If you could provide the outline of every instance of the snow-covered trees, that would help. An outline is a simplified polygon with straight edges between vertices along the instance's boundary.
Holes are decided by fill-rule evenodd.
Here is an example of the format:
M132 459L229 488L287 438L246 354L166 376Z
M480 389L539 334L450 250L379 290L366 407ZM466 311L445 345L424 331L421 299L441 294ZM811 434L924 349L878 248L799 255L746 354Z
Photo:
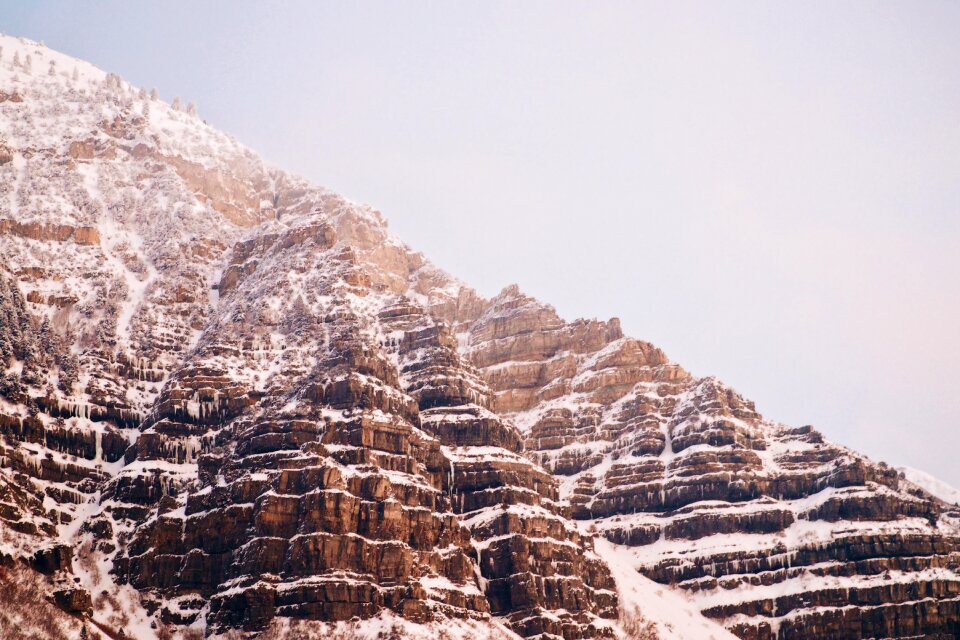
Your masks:
M112 73L108 73L105 77L103 83L105 87L114 89L119 91L123 88L123 84L122 80L118 74Z
M73 386L77 383L80 369L80 365L78 357L72 353L68 352L61 355L58 361L60 372L58 380L58 387L68 395L73 393Z
M176 111L180 111L181 109L181 101L179 96L175 96L171 104L171 108Z
M47 317L38 322L32 315L16 284L0 276L0 371L8 367L13 360L21 361L22 367L16 382L41 387L46 378L46 372L55 367L59 368L58 386L69 394L78 379L80 369L78 357L70 351L70 346L74 340L68 326L65 336L58 334Z
M0 276L0 366L6 368L12 359L25 359L30 351L30 344L32 340L30 318L23 298L15 284L5 279Z
M49 319L50 318L44 317L40 325L38 332L38 341L41 352L51 357L60 351L59 338L52 330Z
M311 310L304 300L302 296L297 296L290 311L283 319L280 326L283 332L301 336L315 326L317 321Z
M637 606L631 610L621 609L620 616L621 625L625 634L626 640L659 640L660 637L655 623L647 619Z

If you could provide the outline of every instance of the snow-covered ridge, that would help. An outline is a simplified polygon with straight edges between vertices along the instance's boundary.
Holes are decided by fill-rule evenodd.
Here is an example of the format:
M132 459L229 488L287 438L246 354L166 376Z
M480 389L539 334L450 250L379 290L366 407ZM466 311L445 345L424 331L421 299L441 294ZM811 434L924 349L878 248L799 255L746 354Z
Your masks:
M939 499L950 504L956 505L960 505L960 491L949 484L937 478L930 474L910 467L902 466L897 469L904 474L906 480Z
M130 143L159 141L165 150L191 161L210 163L234 162L245 156L252 157L251 153L231 137L205 124L190 105L169 105L144 88L139 88L89 63L55 51L35 41L0 34L0 89L10 96L16 95L23 101L50 102L46 107L34 106L25 112L33 121L34 127L18 126L13 122L0 121L0 134L9 146L22 149L59 149L67 142L89 134L102 122L109 122L118 116L140 115L148 121L142 139ZM104 99L102 93L109 89L114 100Z

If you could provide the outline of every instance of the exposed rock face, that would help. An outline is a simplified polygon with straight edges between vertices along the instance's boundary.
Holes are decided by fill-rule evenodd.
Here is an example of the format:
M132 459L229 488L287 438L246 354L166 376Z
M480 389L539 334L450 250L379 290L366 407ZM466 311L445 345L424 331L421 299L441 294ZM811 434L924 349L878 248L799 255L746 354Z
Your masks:
M35 240L61 242L71 241L81 245L98 245L100 241L99 235L96 229L92 227L75 227L68 225L27 223L20 223L13 220L5 219L0 221L0 234L8 234Z
M563 478L561 486L575 518L592 523L611 542L632 547L635 564L646 576L689 592L706 616L719 619L742 638L802 638L951 637L956 634L960 555L956 511L903 480L894 470L830 443L810 427L790 428L763 419L749 402L715 379L696 379L669 361L656 347L622 336L617 322L564 322L548 307L511 288L505 289L477 319L463 324L469 355L496 394L494 407L522 427L529 456Z
M218 316L182 369L171 376L134 450L136 459L126 468L155 469L157 482L144 488L142 473L121 473L108 491L115 513L134 518L142 512L158 514L152 526L138 528L117 567L122 580L172 599L197 593L214 627L262 628L274 615L338 620L372 616L385 607L414 620L429 621L434 615L487 616L490 608L477 583L469 536L451 510L446 460L437 441L418 428L418 405L399 388L397 369L363 327L374 321L350 301L356 296L373 294L351 282L364 280L353 255L335 243L335 233L327 224L313 223L236 245L232 255L238 278L225 273ZM192 622L198 611L187 614L182 606L166 615L173 622ZM295 280L281 264L301 275Z
M91 613L92 609L92 600L89 592L81 588L66 587L53 592L53 598L58 607L69 613L82 615Z
M613 573L597 552L613 550L640 571L638 585L667 584L742 638L948 637L957 632L959 514L883 466L826 441L810 427L793 429L765 420L747 400L715 379L695 379L650 344L624 336L617 320L563 322L551 308L510 287L488 301L391 236L380 213L268 166L232 139L101 71L27 41L0 37L6 52L0 68L0 405L0 566L24 572L60 609L101 629L134 627L142 634L293 629L292 624L383 619L423 630L451 627L547 640L621 637L618 608L625 605L623 566ZM77 66L82 74L33 75L9 61L15 51L66 70ZM639 606L652 616L665 589L654 585ZM682 610L718 640L728 632L692 611Z
M164 621L191 624L202 612L212 628L262 628L275 616L337 620L373 616L385 607L411 620L428 622L439 616L485 618L501 616L521 635L570 638L611 637L617 599L604 566L558 505L555 478L520 455L520 435L483 406L490 394L483 382L459 361L453 334L404 297L371 290L371 266L336 241L336 233L319 212L295 226L236 244L219 286L222 297L215 318L182 368L169 379L129 456L130 462L107 487L105 505L116 526L131 531L131 541L114 563L120 579L155 595ZM176 610L162 608L171 599L178 603Z
M617 601L613 581L603 563L591 552L590 545L567 518L565 508L559 504L555 478L522 456L520 434L487 408L490 392L473 370L461 361L453 332L405 298L380 312L385 334L398 359L403 386L418 402L422 429L439 440L448 459L453 507L473 537L476 556L489 604L494 614L505 616L515 631L525 636L577 638L613 634L597 617L615 618Z

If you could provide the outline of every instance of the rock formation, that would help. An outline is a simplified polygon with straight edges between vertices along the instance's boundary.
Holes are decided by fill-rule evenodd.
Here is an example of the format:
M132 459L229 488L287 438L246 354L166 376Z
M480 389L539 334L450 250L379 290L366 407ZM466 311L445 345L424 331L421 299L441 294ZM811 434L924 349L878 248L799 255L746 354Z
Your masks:
M63 619L44 622L46 636L190 637L239 633L297 636L304 629L345 630L370 638L386 630L410 637L581 639L619 637L648 618L660 637L785 638L953 637L958 631L960 512L887 467L827 441L810 427L790 428L764 419L749 402L715 379L693 377L648 343L623 336L617 320L565 322L549 307L510 287L487 301L391 235L380 213L265 164L236 141L105 72L26 40L1 37L6 55L0 67L0 590L36 584ZM11 60L15 51L60 71L35 75ZM23 623L0 605L0 635Z
M467 354L496 394L493 408L522 428L528 456L561 477L561 497L569 501L573 518L590 523L609 541L630 547L637 570L656 581L685 591L705 615L721 622L744 639L792 638L954 637L958 630L960 538L956 529L960 510L934 498L890 468L827 441L810 426L791 428L761 418L753 404L714 378L693 378L652 345L623 336L616 321L563 323L551 309L510 286L465 331Z

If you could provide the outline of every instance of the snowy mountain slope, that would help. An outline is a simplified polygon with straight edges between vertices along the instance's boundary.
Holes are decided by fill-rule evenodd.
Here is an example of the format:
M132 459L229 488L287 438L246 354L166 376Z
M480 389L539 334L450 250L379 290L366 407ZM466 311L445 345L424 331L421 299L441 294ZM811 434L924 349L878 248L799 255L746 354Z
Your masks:
M5 364L10 389L4 395L4 475L13 487L27 486L25 501L6 521L23 532L21 556L63 544L55 581L73 575L93 598L68 609L109 629L128 627L144 637L174 628L183 633L275 628L277 620L404 616L407 626L445 619L447 631L472 626L503 637L506 624L529 637L610 637L615 629L616 597L607 571L561 512L552 478L518 455L520 438L484 408L490 392L459 360L454 343L423 307L458 307L461 286L388 234L380 214L262 164L255 156L185 111L168 106L112 76L49 51L34 42L4 38L2 114L9 204L0 213L9 316L18 332ZM456 432L472 414L490 437L458 442ZM532 506L529 514L504 511L514 494ZM35 69L53 60L53 72L41 77ZM523 568L515 561L517 545L525 547Z
M691 638L706 640L735 640L735 636L719 624L702 616L692 603L681 594L674 593L669 589L643 576L637 569L639 564L629 548L614 544L601 538L596 543L597 553L607 562L616 580L622 608L628 615L632 613L639 617L635 624L642 630L652 624L657 637L663 640L685 640Z
M462 338L470 358L496 393L493 408L516 423L525 435L527 454L561 477L561 495L569 500L573 515L610 541L628 547L634 563L648 578L686 590L696 607L743 638L833 638L906 637L955 633L959 587L957 510L936 501L895 470L828 441L810 427L793 428L764 419L750 402L714 378L694 378L651 345L623 336L616 321L562 321L551 308L509 286L468 326Z
M908 467L898 467L898 471L902 473L906 481L925 491L931 495L951 505L960 505L960 491L947 483L925 472Z
M650 344L623 336L617 321L564 321L549 307L511 287L488 301L391 235L380 213L272 167L198 118L192 108L167 104L107 73L29 41L2 36L0 44L0 519L4 563L58 595L67 637L85 623L89 634L190 637L244 630L269 637L336 632L352 636L525 637L570 640L645 632L637 613L654 624L645 631L669 637L832 638L946 636L958 630L958 513L888 468L826 441L809 427L791 428L766 420L743 398L714 378L694 378Z

